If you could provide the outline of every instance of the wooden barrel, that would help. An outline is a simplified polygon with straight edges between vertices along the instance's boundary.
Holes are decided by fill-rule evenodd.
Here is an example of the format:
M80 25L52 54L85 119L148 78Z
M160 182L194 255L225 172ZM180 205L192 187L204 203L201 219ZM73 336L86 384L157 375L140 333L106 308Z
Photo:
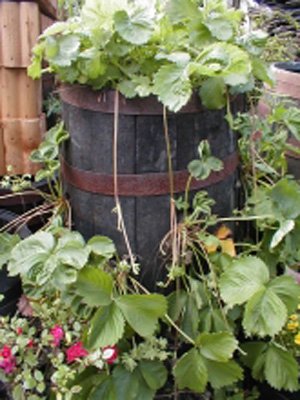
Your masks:
M128 99L120 96L119 105L118 160L118 190L124 215L125 223L132 248L142 266L142 281L151 287L162 261L159 255L159 244L170 229L170 194L167 155L164 135L163 118L163 107L155 97ZM71 202L74 226L87 238L97 234L107 235L114 240L120 253L125 255L127 251L122 234L118 231L114 197L113 169L114 91L97 92L80 85L64 85L60 91L63 107L63 118L70 133L70 139L65 145L62 161L62 169L66 192ZM229 215L235 205L236 170L238 165L235 135L230 131L224 118L225 110L217 111L209 111L201 106L198 96L194 96L188 105L178 113L168 113L168 125L173 165L176 197L184 192L188 177L187 166L191 160L198 158L197 148L201 140L208 139L214 155L223 160L224 170L214 173L205 181L192 181L191 188L193 192L204 189L216 200L215 212L221 215Z

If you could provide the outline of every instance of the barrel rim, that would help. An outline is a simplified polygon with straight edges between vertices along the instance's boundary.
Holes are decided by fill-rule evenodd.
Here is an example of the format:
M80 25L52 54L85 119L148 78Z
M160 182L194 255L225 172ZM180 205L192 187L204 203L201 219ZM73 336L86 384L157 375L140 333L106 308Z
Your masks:
M107 114L114 114L115 106L115 95L116 91L113 89L109 89L93 90L90 86L77 84L69 84L63 83L58 91L63 102L82 109L100 112ZM129 99L119 93L119 113L125 115L163 115L164 106L154 94L146 97L136 97ZM179 113L193 113L203 111L204 108L199 97L196 93L193 93L190 100L187 105L183 106Z

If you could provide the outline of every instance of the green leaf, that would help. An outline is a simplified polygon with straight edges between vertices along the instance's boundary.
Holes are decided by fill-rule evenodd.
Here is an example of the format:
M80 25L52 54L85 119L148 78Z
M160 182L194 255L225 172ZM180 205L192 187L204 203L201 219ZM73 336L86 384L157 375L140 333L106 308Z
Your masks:
M167 6L167 12L172 21L175 23L182 21L184 21L193 20L198 13L199 12L198 7L193 0L171 0L173 1L168 1Z
M62 291L66 289L66 285L67 286L76 282L77 278L77 270L74 269L61 264L56 266L56 268L51 278L51 283L54 288L59 289Z
M156 391L157 390L164 386L166 382L168 374L166 369L162 362L158 361L146 360L141 360L139 364L139 368L143 377L150 388Z
M266 348L265 351L262 353L257 355L257 358L256 358L252 368L252 375L256 380L261 382L264 381L265 377L264 371L266 356Z
M51 233L45 232L40 231L25 239L17 244L12 250L10 260L8 264L8 270L11 275L16 275L21 274L22 277L27 274L33 267L37 267L40 269L42 269L45 262L46 262L54 248L55 242L53 235Z
M271 344L268 349L266 353L265 363L265 367L264 371L266 379L270 385L276 389L281 390L295 391L299 389L298 377L299 373L299 368L298 364L296 360L291 353L277 346Z
M270 192L270 196L275 204L277 209L281 212L284 218L288 220L292 220L296 218L300 215L300 206L299 208L300 200L300 188L299 184L294 181L288 180L286 177L275 184Z
M287 318L287 309L282 301L272 289L261 288L246 304L243 322L243 326L248 336L249 335L257 335L261 337L276 335L281 330L285 323Z
M210 18L205 22L205 26L208 28L212 35L218 39L223 41L227 41L232 37L233 33L233 29L232 25L230 21L225 19L220 16L221 17L215 16L217 17Z
M156 94L161 102L172 111L176 112L180 110L189 100L192 94L192 89L191 82L188 75L188 68L179 65L173 64L162 66L154 76L154 82L153 93Z
M94 236L87 242L88 246L90 246L93 253L97 255L103 256L104 258L109 259L113 257L116 251L115 245L114 244L112 240L107 237L96 235L98 236Z
M194 297L190 295L187 299L185 310L183 317L181 326L182 330L192 338L196 338L198 334L199 330L199 322L200 320L199 315L199 311L197 305L197 303ZM181 338L185 341L187 339Z
M112 31L113 17L116 12L120 10L126 10L128 6L127 0L112 0L108 1L98 0L85 0L84 4L82 8L82 13L83 23L88 26L97 31L101 30L108 31Z
M114 302L110 305L105 307L100 308L95 314L91 321L88 333L87 346L91 349L95 349L99 347L103 347L113 345L123 336L125 323L124 318L121 312Z
M251 62L248 54L237 46L229 43L220 42L218 43L214 43L204 48L197 58L197 63L192 66L192 70L196 75L211 77L216 77L223 78L226 84L232 86L244 85L249 81L251 74Z
M89 396L88 400L98 400L102 399L109 400L117 400L116 395L114 383L112 377L109 376L104 380L93 390Z
M17 235L12 235L8 233L4 232L5 233L0 233L0 268L2 268L7 262L9 260L10 254L12 250L20 241L20 237Z
M269 272L267 267L261 259L253 256L247 256L233 261L231 266L221 275L220 284L221 295L224 301L231 307L235 305L239 305L244 303L248 300L258 291L264 287L264 284L268 282L269 278Z
M118 89L122 95L129 99L137 96L136 89L136 85L132 80L126 79L127 80L122 80L118 85Z
M59 145L63 142L67 140L69 138L69 134L64 128L64 122L62 121L58 123L53 127L51 129L47 131L46 136L46 141L53 144L54 145L58 146ZM78 237L78 232L77 235Z
M186 292L182 290L178 290L180 291L175 291L170 294L167 299L168 303L168 314L172 320L176 322L179 318L183 311L183 309L186 303L187 299L188 296Z
M42 266L42 264L39 265L35 265L28 275L29 279L34 282L40 286L42 286L46 284L52 277L56 269L60 266L60 262L55 254L51 254L44 262Z
M83 372L77 374L75 379L72 382L72 386L81 386L81 391L73 395L72 400L87 400L90 394L94 388L100 385L100 383L104 381L107 375L103 372L104 373L100 372L97 368L93 367L86 367Z
M211 171L208 167L206 162L201 160L192 160L188 165L188 170L191 175L198 180L203 180L207 179L211 172Z
M13 399L16 400L24 400L26 399L24 394L23 389L21 383L20 385L18 384L19 385L15 385L12 391Z
M269 66L262 60L258 58L254 57L251 59L252 63L253 73L256 78L262 81L267 83L268 85L273 86L273 81L270 70Z
M209 306L208 306L200 312L199 318L200 324L199 329L200 331L215 332L224 331L229 328L227 327L220 309L214 309Z
M237 348L238 342L232 334L228 332L220 332L216 333L202 333L198 336L196 340L196 344L199 348L201 354L207 359L220 362L225 362L232 358L234 352Z
M179 65L180 66L184 66L188 65L188 64L191 59L190 54L186 52L174 52L170 54L158 53L155 58L158 60L167 60Z
M222 78L210 78L205 80L201 86L200 95L203 105L209 109L221 109L225 107L226 103L226 86Z
M105 306L110 304L112 300L113 280L111 276L107 273L100 269L96 267L87 266L79 272L78 279L76 283L76 292L83 298L83 302L87 304L92 307L97 306Z
M68 245L63 248L59 250L58 250L56 254L59 261L63 264L65 264L73 267L78 270L84 267L88 260L89 256L89 248L85 248L81 247L80 249L77 245Z
M205 391L208 379L208 372L205 364L203 358L200 353L197 349L193 348L184 354L177 362L175 366L173 371L177 385L178 385L179 389L183 389L187 388L197 393L202 393Z
M243 343L241 346L242 350L247 354L243 355L242 356L242 361L248 368L253 369L255 364L258 360L259 356L264 354L267 348L267 343L263 342L259 342L255 341L256 342L251 342Z
M292 277L288 276L279 276L274 279L268 284L268 288L272 289L272 290L281 300L285 305L287 309L289 314L293 313L296 309L299 301L300 293L300 285L296 283Z
M28 66L27 71L28 76L32 78L33 79L40 79L40 78L42 74L42 66L41 59L37 57L34 57L30 65Z
M211 157L203 157L203 159L199 160L195 160L191 161L188 165L188 170L189 172L195 179L200 180L204 180L208 178L210 174L214 171L218 171L222 170L223 166L223 162L215 157L209 156Z
M113 377L115 388L116 396L116 400L134 400L136 399L140 383L138 379L138 375L135 370L133 372L126 370L123 366L119 365L113 370Z
M72 61L75 59L78 54L79 49L80 45L80 40L79 36L73 34L62 36L57 39L57 43L59 47L59 51L52 57L48 57L48 59L55 63L58 67L66 67L71 66Z
M270 249L274 249L279 243L281 243L285 236L293 230L295 226L295 224L294 220L287 220L283 222L282 222L280 227L275 233L272 238L270 245Z
M122 311L125 318L130 325L140 336L145 337L151 336L154 332L159 318L163 317L167 310L167 302L165 297L157 294L143 295L134 294L132 295L123 295L116 299L116 304Z
M235 361L231 360L227 362L218 362L205 359L205 363L208 373L208 379L214 389L217 389L226 386L231 385L235 383L243 378L243 370Z
M298 107L288 107L284 115L284 121L286 125L294 137L298 140L300 140L300 111Z
M116 12L114 16L115 26L116 30L124 40L130 43L138 45L146 44L149 40L153 32L153 24L146 11L142 9L141 10L137 10L130 16L125 10Z

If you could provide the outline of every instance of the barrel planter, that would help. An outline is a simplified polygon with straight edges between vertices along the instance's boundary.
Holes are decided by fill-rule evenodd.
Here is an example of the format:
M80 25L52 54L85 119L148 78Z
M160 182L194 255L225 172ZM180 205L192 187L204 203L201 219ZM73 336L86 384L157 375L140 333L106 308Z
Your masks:
M17 303L22 292L21 283L20 279L17 277L9 277L7 272L5 267L0 270L0 294L4 295L4 299L0 303L0 316L8 315L12 315L16 310ZM18 216L10 211L4 209L0 209L0 228L2 228L6 225L14 220ZM31 233L27 226L23 225L19 230L14 229L10 229L8 233L13 233L16 231L23 238L28 237Z
M275 82L274 88L266 87L265 92L258 106L258 113L263 116L269 112L268 99L271 97L278 96L279 100L283 98L294 101L300 108L300 62L281 62L273 64L272 68ZM295 176L296 179L300 179L300 156L296 152L290 151L287 153L288 171ZM293 146L300 148L300 142L294 138L291 137L288 142Z
M170 229L170 194L167 155L163 124L163 107L155 97L128 99L120 96L119 105L118 160L118 189L128 235L132 248L142 266L141 279L148 287L152 285L159 274L159 269L163 264L159 254L159 246L162 240ZM113 211L115 207L113 175L113 136L115 91L96 92L87 87L79 85L64 85L60 91L63 108L63 118L70 133L70 140L65 144L62 160L62 170L66 193L71 203L74 226L87 238L97 234L107 235L114 240L121 255L128 254L122 234L117 230L117 217ZM175 191L177 197L184 192L188 177L187 166L190 161L197 158L197 148L200 141L204 139L209 140L213 154L224 161L224 170L214 173L205 181L192 180L191 189L194 193L199 190L206 190L216 201L215 212L221 215L229 215L235 205L235 189L238 161L236 150L236 139L224 119L225 111L209 111L202 106L198 97L194 95L189 104L178 113L168 113L168 124L174 173ZM237 100L233 108L242 106Z

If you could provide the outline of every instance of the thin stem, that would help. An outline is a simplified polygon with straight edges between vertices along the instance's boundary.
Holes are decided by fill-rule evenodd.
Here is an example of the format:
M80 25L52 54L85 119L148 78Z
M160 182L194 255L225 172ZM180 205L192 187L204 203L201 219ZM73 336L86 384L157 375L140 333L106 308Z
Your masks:
M239 217L225 217L217 218L214 220L214 224L216 224L222 222L241 222L245 221L246 222L250 221L263 220L268 218L272 218L275 216L266 214L266 215L257 216ZM189 226L202 224L206 222L206 220L202 219L198 220L191 221L189 222Z
M135 258L133 254L127 232L125 224L121 205L118 192L118 159L117 155L118 141L119 119L119 92L115 90L114 114L114 125L113 140L114 138L113 145L113 169L114 191L114 195L116 207L117 216L118 220L118 229L122 232L127 250L130 258L131 267L134 268L135 262Z
M190 344L195 345L195 341L183 331L178 327L178 326L171 318L168 314L165 314L164 317L169 324L179 333L187 340Z
M185 206L184 213L184 219L188 218L187 217L188 207L188 199L191 183L193 178L192 175L190 175L187 182L185 192L184 202L186 207Z
M172 246L172 267L177 263L178 257L177 232L177 220L175 203L174 196L174 178L172 162L172 156L170 139L169 135L167 115L167 110L165 106L163 109L163 117L164 133L167 152L168 170L169 179L170 197L170 226Z

